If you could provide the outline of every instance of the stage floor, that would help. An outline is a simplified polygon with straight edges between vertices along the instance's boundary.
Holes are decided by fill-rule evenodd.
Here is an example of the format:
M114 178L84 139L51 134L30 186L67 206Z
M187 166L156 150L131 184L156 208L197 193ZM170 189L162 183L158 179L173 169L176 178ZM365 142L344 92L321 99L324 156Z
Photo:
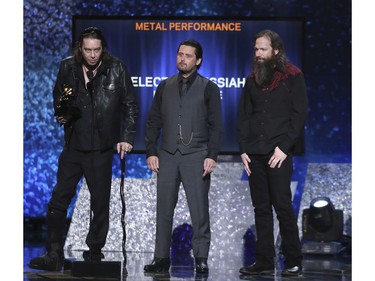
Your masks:
M24 250L24 281L60 280L58 281L73 280L98 280L96 281L113 280L131 281L182 280L231 281L240 280L281 280L285 281L292 280L321 281L347 281L351 280L351 254L346 252L336 255L305 255L303 260L304 272L302 277L285 278L280 276L281 269L279 264L276 265L276 276L259 276L251 277L241 276L238 271L240 267L251 262L253 257L248 256L244 259L244 253L219 253L211 255L208 262L210 271L209 275L195 275L194 270L194 261L189 252L185 252L175 253L172 258L172 266L168 275L146 275L143 271L144 265L150 263L153 257L152 253L147 253L131 252L127 253L127 263L126 267L128 274L124 275L120 278L102 278L86 276L84 277L73 277L71 271L51 272L29 269L28 264L30 259L36 256L42 255L44 251L43 243L37 242L25 243ZM105 252L106 259L121 261L121 267L123 267L123 256L121 252ZM83 252L75 251L69 254L77 257L78 260Z
M176 239L172 239L172 264L169 275L145 275L143 267L151 262L153 257L154 229L155 218L148 214L155 214L154 205L155 199L150 197L155 195L153 179L145 184L135 179L128 179L127 202L127 214L131 218L127 220L127 260L126 267L128 274L120 276L122 281L190 280L223 281L248 280L281 280L285 281L299 279L309 281L347 281L352 280L351 240L345 241L347 248L336 255L328 254L313 254L305 255L303 261L303 277L285 278L280 275L282 268L282 256L277 257L275 276L262 276L248 277L239 275L239 269L244 266L249 265L254 261L254 230L252 225L254 221L247 181L242 179L243 169L241 163L221 163L218 167L216 174L213 178L210 196L211 203L210 207L213 232L208 262L210 273L206 276L196 276L194 272L194 261L190 249L191 228L185 227L188 222L186 200L180 199L174 220L177 226ZM328 194L336 207L343 210L344 216L344 237L351 238L351 165L345 164L309 164L307 171L307 176L296 180L297 188L294 200L299 210L299 219L298 226L302 225L301 218L302 210L308 207L312 199L323 194ZM42 221L38 227L26 225L24 233L25 240L24 247L24 281L60 280L94 280L98 281L111 280L120 280L113 278L73 277L71 271L51 272L38 271L28 268L29 259L44 254L44 243L45 233L41 232L44 225ZM82 259L82 248L85 244L87 226L72 230L75 235L68 235L68 245L65 257L70 258ZM123 267L123 254L117 249L121 249L122 233L120 225L108 236L107 241L112 247L107 247L104 252L106 261L119 261ZM79 225L89 219L78 216L78 220L72 220L71 226ZM144 220L132 220L132 212ZM279 246L280 238L275 231L276 243ZM110 221L120 222L119 218ZM145 215L138 215L143 211ZM278 230L276 223L274 229Z

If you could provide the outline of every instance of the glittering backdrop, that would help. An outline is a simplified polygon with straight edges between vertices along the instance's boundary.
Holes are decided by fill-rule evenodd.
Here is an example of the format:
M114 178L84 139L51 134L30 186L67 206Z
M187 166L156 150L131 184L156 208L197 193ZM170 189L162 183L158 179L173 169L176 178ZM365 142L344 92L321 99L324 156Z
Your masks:
M242 163L219 163L212 176L210 195L211 245L210 249L212 253L221 254L228 252L237 254L239 259L242 255L242 251L247 240L246 233L251 232L256 234L254 222L254 213L252 208L248 183L242 180ZM156 213L156 178L154 173L150 179L126 179L124 184L126 208L125 207L126 241L125 247L127 251L138 252L153 252L154 244ZM301 202L301 209L308 208L312 199L329 194L334 207L343 211L344 222L344 229L343 234L351 236L351 219L352 215L351 206L351 164L310 163L307 170L305 186ZM82 250L88 249L85 242L89 224L89 193L85 181L79 195L65 243L65 248L69 257L78 257ZM112 186L110 216L110 226L106 244L102 251L121 251L122 247L123 231L121 223L122 208L120 194L120 179L113 179ZM185 237L189 235L189 229L180 227L186 224L192 225L183 188L181 185L177 205L175 211L173 226L176 232L179 228ZM296 196L295 191L301 184L293 180L291 187L292 193ZM274 234L275 240L278 233L278 222L274 214L275 229ZM302 226L302 211L298 216L298 225ZM190 249L189 242L178 246ZM300 227L300 235L302 238L302 227ZM174 249L178 247L172 243ZM183 240L181 236L176 239Z
M217 253L224 254L228 252L237 254L240 259L242 255L243 244L246 242L245 235L248 230L255 232L254 215L251 204L249 187L246 181L241 180L243 167L241 163L232 163L219 163L211 179L211 186L209 195L210 207L211 235L211 251ZM150 179L126 179L124 185L126 206L125 210L126 236L126 250L134 252L153 252L156 223L156 177L154 173ZM90 219L89 200L90 196L85 181L78 197L77 202L65 243L65 247L68 256L75 257L81 253L76 250L84 250L88 247L85 242ZM121 222L122 208L120 194L120 179L115 179L112 184L110 215L110 226L106 244L102 251L121 251L122 247L123 232ZM172 228L176 231L181 230L181 236L172 236L183 241L182 236L189 236L189 229L182 226L192 224L184 191L181 185ZM183 247L190 250L191 246L188 242L172 247L174 249ZM277 237L278 229L276 226L274 230L275 237ZM291 187L293 192L297 183L293 183Z
M306 156L296 157L294 180L299 182L294 202L297 213L300 206L304 190L306 173L309 163L351 163L351 1L318 0L304 1L287 0L253 1L244 0L212 1L121 1L117 0L87 1L52 1L24 0L24 213L25 217L45 217L46 207L54 183L57 166L57 159L62 147L62 129L53 121L52 102L52 90L60 59L70 54L72 22L72 15L111 15L134 16L202 16L303 17L306 21L303 66L309 97L309 117L306 126ZM127 179L150 179L152 174L146 169L144 154L132 154L127 159ZM335 192L323 185L318 191L341 201L343 194ZM114 178L119 178L118 159L114 158ZM348 169L346 180L351 182L351 169ZM351 185L347 185L346 196L350 196ZM351 201L346 201L345 206L351 208ZM75 200L68 213L71 217Z

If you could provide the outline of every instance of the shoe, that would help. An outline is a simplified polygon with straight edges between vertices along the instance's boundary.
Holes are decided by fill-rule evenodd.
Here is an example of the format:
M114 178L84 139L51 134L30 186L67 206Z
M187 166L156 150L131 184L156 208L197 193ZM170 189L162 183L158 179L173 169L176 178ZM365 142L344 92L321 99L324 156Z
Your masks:
M100 261L105 258L103 253L101 251L99 252L93 252L89 250L85 250L82 255L83 259L86 261Z
M274 268L267 267L256 265L258 264L254 263L252 265L245 267L240 268L239 272L242 274L247 275L274 275Z
M207 262L207 258L196 258L195 261L195 269L196 273L208 273L209 271L208 265Z
M170 267L170 258L154 258L151 264L147 265L144 266L144 271L147 272L156 272L161 273L168 272Z
M45 254L39 257L34 258L30 260L29 265L30 268L35 269L51 271L59 271L62 269L64 262L64 258L57 255L52 255L48 253L45 253Z
M302 267L300 266L292 266L294 267L287 268L282 271L281 275L284 276L302 276Z

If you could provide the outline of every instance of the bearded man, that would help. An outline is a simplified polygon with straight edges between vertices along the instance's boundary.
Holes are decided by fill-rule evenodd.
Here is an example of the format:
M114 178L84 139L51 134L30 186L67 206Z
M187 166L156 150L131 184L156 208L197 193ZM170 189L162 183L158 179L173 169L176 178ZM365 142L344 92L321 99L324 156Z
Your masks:
M293 170L293 151L303 131L305 121L307 117L308 103L304 77L300 69L288 62L282 40L278 34L271 30L264 30L255 35L254 46L254 67L247 79L239 102L237 126L237 136L239 144L242 163L249 178L249 183L252 202L254 208L257 239L255 253L256 262L252 265L241 268L239 272L245 275L274 274L275 261L275 252L273 222L273 209L276 211L282 241L281 246L282 253L285 258L283 276L298 276L302 274L302 262L301 245L297 223L292 204L292 196L290 187Z
M223 132L221 100L219 87L213 82L198 73L203 60L203 49L200 43L190 38L180 43L177 50L176 65L179 73L164 80L157 87L146 125L146 152L148 168L157 174L157 201L156 228L154 258L152 262L144 267L144 271L148 273L168 273L171 265L170 254L174 210L177 203L180 184L182 183L186 196L189 208L193 230L192 243L192 248L195 261L195 271L199 274L207 274L209 270L207 262L211 240L211 235L209 211L209 192L211 181L211 174L215 169ZM159 134L162 141L158 147Z

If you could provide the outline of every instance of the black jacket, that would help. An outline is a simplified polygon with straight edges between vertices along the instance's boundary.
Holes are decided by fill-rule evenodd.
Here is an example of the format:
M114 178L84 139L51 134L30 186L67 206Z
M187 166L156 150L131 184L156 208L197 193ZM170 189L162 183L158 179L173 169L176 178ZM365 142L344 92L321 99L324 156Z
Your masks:
M112 147L119 142L123 142L134 143L135 128L139 110L131 78L125 64L113 56L109 62L103 62L99 68L93 83L93 94L96 122L98 129L100 141L100 147L104 149ZM61 108L68 108L69 112L75 114L77 110L71 110L77 107L78 94L79 79L79 75L82 75L82 66L77 64L71 56L61 61L53 93L55 114L57 116L61 115ZM65 137L66 144L68 144L75 124L74 120L80 117L77 115L64 125Z

